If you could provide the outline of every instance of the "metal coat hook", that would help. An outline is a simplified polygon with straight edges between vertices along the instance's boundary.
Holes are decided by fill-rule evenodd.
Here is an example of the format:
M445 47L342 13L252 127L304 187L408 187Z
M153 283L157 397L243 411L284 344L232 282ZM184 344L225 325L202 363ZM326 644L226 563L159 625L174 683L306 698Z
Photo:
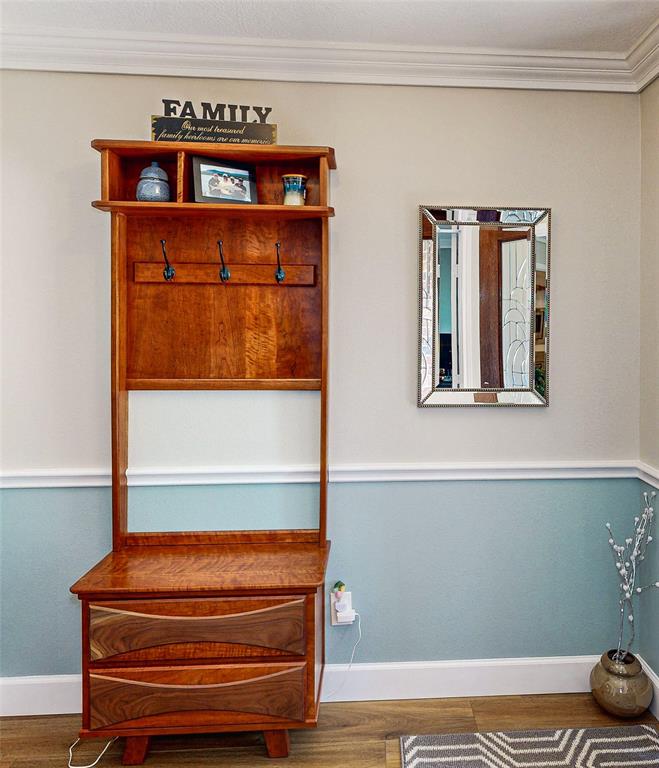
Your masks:
M166 249L166 240L161 239L160 243L162 248L163 257L166 265L163 271L163 276L166 281L170 281L174 278L176 273L174 268L170 264L167 256Z
M275 278L278 283L282 283L285 278L285 271L282 269L280 255L280 250L281 244L278 240L275 244L276 248L277 256L277 269L275 273Z
M219 274L220 279L223 283L228 282L231 276L230 270L226 266L224 258L223 247L223 243L222 239L217 241L221 263L221 268Z

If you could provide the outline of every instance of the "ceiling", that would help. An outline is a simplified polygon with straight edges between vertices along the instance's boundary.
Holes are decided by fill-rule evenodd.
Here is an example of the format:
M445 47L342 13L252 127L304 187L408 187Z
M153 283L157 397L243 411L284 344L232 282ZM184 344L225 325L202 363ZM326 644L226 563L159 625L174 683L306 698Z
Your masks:
M18 26L214 36L222 38L244 38L394 45L626 53L659 16L659 0L511 0L500 2L489 0L357 0L95 0L8 0L2 3L4 25Z
M659 0L321 0L47 0L1 0L0 5L2 29L2 64L10 68L49 69L344 82L369 82L436 85L463 85L637 91L659 74Z

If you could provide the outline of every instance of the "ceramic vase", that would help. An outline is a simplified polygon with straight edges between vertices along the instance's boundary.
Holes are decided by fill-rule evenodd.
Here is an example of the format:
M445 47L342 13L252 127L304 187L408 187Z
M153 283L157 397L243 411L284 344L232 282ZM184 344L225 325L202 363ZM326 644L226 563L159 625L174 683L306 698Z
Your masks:
M170 193L168 181L168 176L165 170L159 167L158 162L154 161L148 166L141 171L140 177L136 191L136 198L138 201L151 202L167 202L170 198Z
M621 662L614 659L616 651L611 650L602 654L600 659L591 672L590 679L591 689L594 697L600 706L610 713L620 717L634 717L643 713L650 705L653 694L653 689L650 681L637 658L629 652Z

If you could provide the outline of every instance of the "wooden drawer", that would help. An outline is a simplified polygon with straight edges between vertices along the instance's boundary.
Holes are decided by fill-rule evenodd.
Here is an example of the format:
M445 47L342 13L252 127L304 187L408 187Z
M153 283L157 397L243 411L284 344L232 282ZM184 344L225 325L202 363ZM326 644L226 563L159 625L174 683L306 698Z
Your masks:
M114 726L125 728L179 727L194 723L199 726L256 723L280 723L284 721L304 721L305 703L305 664L252 664L226 664L219 666L179 667L112 668L91 672L89 676L90 729L101 729Z
M169 600L137 600L94 602L89 605L89 656L91 663L110 659L117 661L145 661L257 657L278 657L305 654L305 598L298 596Z

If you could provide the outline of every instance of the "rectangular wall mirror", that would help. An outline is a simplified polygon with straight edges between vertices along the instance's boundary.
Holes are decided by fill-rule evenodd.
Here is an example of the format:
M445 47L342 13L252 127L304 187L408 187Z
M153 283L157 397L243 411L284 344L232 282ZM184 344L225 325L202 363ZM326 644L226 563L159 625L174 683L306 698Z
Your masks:
M550 221L550 209L510 208L446 208L434 206L420 206L419 241L419 346L418 407L457 406L547 406L548 402Z

